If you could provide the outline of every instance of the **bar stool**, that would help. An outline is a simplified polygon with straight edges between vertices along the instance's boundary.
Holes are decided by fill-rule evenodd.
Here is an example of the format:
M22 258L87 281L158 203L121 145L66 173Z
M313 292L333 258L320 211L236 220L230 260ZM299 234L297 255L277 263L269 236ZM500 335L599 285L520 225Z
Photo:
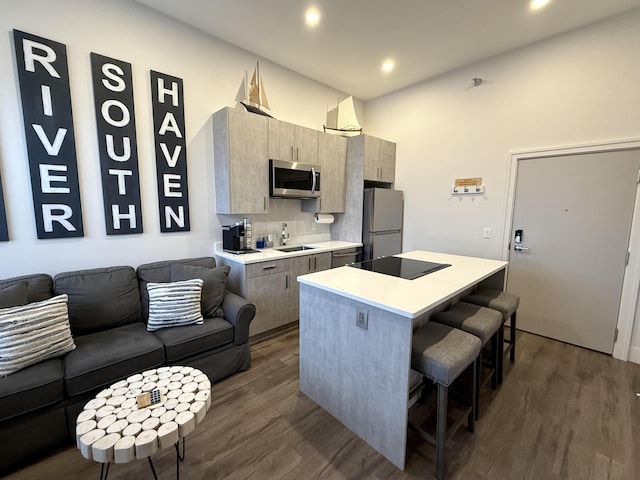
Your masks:
M511 362L515 361L516 335L516 312L519 305L519 296L502 290L486 288L480 288L463 299L463 301L490 308L498 311L502 314L503 320L503 325L510 317L510 339L503 342L509 345L504 353L509 352ZM499 381L502 382L502 370L499 371Z
M498 311L485 307L464 302L457 302L447 310L434 315L433 321L457 328L474 335L480 339L482 346L479 360L476 364L476 373L477 381L475 393L475 420L479 418L479 392L491 379L491 387L496 390L499 380L498 376L503 358L500 351L503 339L503 327L502 316ZM481 373L483 362L483 351L485 346L491 339L491 369L483 379Z
M437 407L436 432L435 437L421 428L410 423L410 427L416 430L421 437L436 447L436 477L440 480L444 478L446 471L444 449L447 437L447 412L449 387L456 378L469 367L472 366L472 388L469 401L469 405L449 430L449 436L454 434L467 416L467 429L473 433L475 412L474 391L476 387L476 372L475 363L478 359L482 342L475 336L463 331L435 322L428 322L413 333L411 361L413 369L418 371L425 377L437 384Z

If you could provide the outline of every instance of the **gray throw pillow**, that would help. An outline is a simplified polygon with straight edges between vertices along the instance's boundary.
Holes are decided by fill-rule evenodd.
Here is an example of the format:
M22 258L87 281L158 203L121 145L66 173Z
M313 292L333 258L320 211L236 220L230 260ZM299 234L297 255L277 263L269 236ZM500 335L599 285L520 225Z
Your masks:
M0 308L7 308L17 306L22 306L28 303L28 282L19 282L0 289Z
M166 283L148 283L147 288L149 296L149 315L147 326L147 331L154 331L162 328L192 325L203 325L203 320L201 309L201 292L203 283L201 279L191 279L191 280Z
M0 309L0 377L6 376L24 368L49 358L57 357L72 350L76 347L70 331L67 302L67 295L60 295L49 299L24 305Z
M180 264L173 264L171 267L171 281L178 281L199 278L203 280L202 295L202 312L205 317L217 317L224 318L224 313L221 307L225 292L227 279L230 268L229 266L222 266L212 268L192 265Z

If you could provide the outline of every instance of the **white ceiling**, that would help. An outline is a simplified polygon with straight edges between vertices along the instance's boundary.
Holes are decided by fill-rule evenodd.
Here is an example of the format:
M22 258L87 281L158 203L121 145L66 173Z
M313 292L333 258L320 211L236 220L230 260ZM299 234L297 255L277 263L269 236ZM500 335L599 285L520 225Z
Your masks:
M364 100L370 99L457 68L588 24L639 6L640 0L553 0L542 10L530 12L528 0L315 0L236 0L136 0L139 2L294 71ZM311 31L304 24L304 11L314 4L321 13L320 25ZM386 58L394 58L397 67L389 74L384 74L379 67Z

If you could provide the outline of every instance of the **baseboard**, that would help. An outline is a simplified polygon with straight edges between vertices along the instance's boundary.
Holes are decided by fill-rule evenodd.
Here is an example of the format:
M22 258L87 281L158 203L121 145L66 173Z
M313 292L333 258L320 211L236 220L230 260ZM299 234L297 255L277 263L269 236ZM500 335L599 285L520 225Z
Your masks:
M628 360L629 361L635 363L640 364L640 348L638 347L631 347L629 351Z

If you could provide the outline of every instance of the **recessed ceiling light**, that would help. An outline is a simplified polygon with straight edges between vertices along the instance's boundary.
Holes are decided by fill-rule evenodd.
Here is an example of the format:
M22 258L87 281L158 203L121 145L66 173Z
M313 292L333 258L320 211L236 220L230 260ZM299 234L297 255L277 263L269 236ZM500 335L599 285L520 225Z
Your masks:
M305 21L307 25L307 26L312 28L317 26L319 24L320 18L320 14L318 10L317 9L312 7L307 10L305 14Z
M550 0L531 0L530 3L530 9L533 10L537 10L542 8L548 4Z
M391 72L394 68L395 65L393 61L391 60L385 60L382 65L382 71L386 73Z

